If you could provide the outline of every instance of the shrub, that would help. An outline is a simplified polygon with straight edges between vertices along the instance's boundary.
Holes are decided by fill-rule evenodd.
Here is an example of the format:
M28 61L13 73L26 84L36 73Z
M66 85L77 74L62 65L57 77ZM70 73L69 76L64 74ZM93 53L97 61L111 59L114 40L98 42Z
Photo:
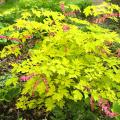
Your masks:
M81 101L90 100L89 96L93 97L95 101L98 101L100 97L106 99L112 103L116 101L119 105L120 101L119 91L120 79L119 75L120 73L119 67L120 57L119 43L120 45L119 36L116 32L112 32L111 30L105 29L95 24L87 22L86 20L77 19L77 18L69 16L64 16L62 13L58 12L49 11L45 9L34 9L24 10L19 14L19 19L15 18L12 22L5 26L0 28L1 40L5 40L9 44L3 48L0 52L1 65L0 66L2 68L6 67L6 70L8 66L10 67L7 72L9 71L10 77L4 78L4 85L0 89L1 90L0 95L2 99L1 101L8 101L12 100L16 97L17 101L16 105L18 109L22 109L24 110L44 107L48 111L52 111L55 116L54 119L59 119L61 115L64 120L66 117L63 112L61 108L64 108L66 104L66 101L74 101L76 104L68 104L67 107L69 110L74 112L73 106L78 104ZM88 110L86 115L81 116L85 118L92 116L96 119L96 115L94 115ZM71 114L73 119L77 119L79 113ZM87 13L92 14L88 10ZM89 7L85 9L90 10ZM63 111L66 112L68 115L68 111ZM7 67L3 66L7 64ZM78 106L78 108L82 106Z
M30 13L26 12L22 13L22 17L16 21L16 23L0 30L0 33L3 35L9 32L9 36L19 39L21 41L17 44L13 44L8 46L1 51L1 58L7 57L11 54L16 56L22 55L21 49L18 44L24 45L29 41L37 41L33 47L29 49L27 55L25 59L20 59L20 57L18 62L12 62L9 64L13 67L11 71L12 76L6 83L7 86L15 86L21 84L22 88L21 96L18 100L17 104L17 108L26 109L40 108L41 106L45 106L48 111L53 109L57 106L63 107L64 105L65 99L70 99L76 101L88 98L90 93L96 101L101 97L107 99L112 102L116 101L120 102L119 99L120 96L116 96L119 90L119 64L120 60L111 52L109 43L115 42L119 42L119 35L116 33L100 27L94 24L90 24L89 22L75 18L67 17L58 12L54 12L45 10L37 10L33 9ZM32 36L31 40L24 36ZM37 22L38 17L42 22ZM69 23L66 22L69 21Z
M110 14L114 12L114 10L119 12L120 11L120 7L118 5L106 3L107 2L103 2L103 4L99 5L94 6L96 5L88 6L84 11L84 12L86 16L90 16L91 15L96 17L101 15Z
M119 15L120 11L120 7L117 5L110 3L103 2L103 4L98 5L94 6L96 5L88 6L88 7L84 9L84 13L89 20L90 21L94 23L96 23L100 25L102 27L109 29L114 30L118 32L119 32L119 26L118 28L120 21L119 23L120 19L119 20L120 16L120 13Z

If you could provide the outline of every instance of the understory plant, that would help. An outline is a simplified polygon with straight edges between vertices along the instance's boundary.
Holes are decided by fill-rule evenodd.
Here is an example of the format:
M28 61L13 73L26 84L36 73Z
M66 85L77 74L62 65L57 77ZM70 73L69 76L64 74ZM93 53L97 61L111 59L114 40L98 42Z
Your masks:
M99 5L95 5L89 6L88 7L84 9L84 13L85 15L89 20L90 21L94 23L98 24L103 27L106 28L110 28L108 29L114 30L118 32L119 32L119 28L120 22L119 23L120 19L120 7L117 5L110 3L103 2L103 3Z
M82 100L89 99L92 95L96 103L101 98L106 99L111 103L115 102L120 103L120 63L119 49L118 48L114 54L111 49L114 42L120 43L120 37L117 33L101 27L95 24L89 22L85 20L77 19L76 17L66 16L62 13L58 12L49 11L45 9L32 9L21 13L20 18L15 21L16 22L5 27L0 30L1 39L5 39L11 43L4 47L0 53L0 59L3 60L8 58L12 56L16 60L12 60L8 63L11 67L10 71L11 77L6 80L5 85L7 87L13 87L20 86L21 91L19 97L16 102L17 109L22 109L24 110L44 107L47 111L51 111L57 107L63 108L65 104L66 100L73 100L74 102L78 102ZM76 6L73 6L73 9L76 9Z

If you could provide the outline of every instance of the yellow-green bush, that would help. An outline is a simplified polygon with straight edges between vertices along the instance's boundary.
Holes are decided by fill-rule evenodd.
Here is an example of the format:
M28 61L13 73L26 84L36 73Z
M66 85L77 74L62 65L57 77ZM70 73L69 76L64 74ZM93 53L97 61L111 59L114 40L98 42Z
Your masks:
M16 104L17 108L26 109L41 108L39 107L45 106L47 109L47 111L51 111L54 107L58 106L63 107L64 105L65 99L70 99L75 101L79 101L83 99L89 98L89 93L93 96L96 101L101 97L107 99L112 102L115 101L120 102L119 90L120 80L120 69L120 59L113 54L110 49L110 45L106 43L118 42L119 44L120 39L119 35L116 33L100 27L96 25L80 19L70 17L66 17L62 14L58 12L48 11L44 9L40 10L33 9L30 11L23 12L20 19L16 20L16 23L13 24L0 30L0 35L5 35L9 32L9 37L16 38L20 40L20 42L10 45L6 47L1 51L0 56L2 59L11 55L17 56L22 55L22 48L19 47L18 44L23 45L23 46L30 41L37 41L34 46L28 50L27 57L26 59L23 59L17 62L13 62L9 63L13 67L11 70L12 77L6 82L6 86L15 86L20 83L22 89L21 94ZM14 46L14 51L9 47ZM25 36L33 36L29 39Z

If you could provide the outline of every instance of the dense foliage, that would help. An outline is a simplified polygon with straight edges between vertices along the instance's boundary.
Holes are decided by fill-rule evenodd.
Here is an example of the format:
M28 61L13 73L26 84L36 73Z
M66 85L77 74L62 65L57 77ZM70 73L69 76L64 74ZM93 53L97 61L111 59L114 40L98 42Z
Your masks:
M90 114L92 116L92 120L98 118L90 111L95 111L101 109L105 115L111 118L118 115L113 113L110 107L111 103L115 102L114 107L114 111L119 112L115 110L115 105L120 103L120 75L120 48L119 50L120 43L120 37L118 33L101 27L96 24L91 23L86 20L79 19L77 15L81 15L79 14L81 10L78 6L71 4L65 6L64 3L60 3L63 5L59 8L59 12L54 11L41 8L35 8L19 10L15 14L13 9L10 13L1 14L1 20L2 22L0 32L0 41L2 45L0 53L1 64L0 65L1 69L0 92L0 100L2 103L12 101L15 99L17 109L27 110L36 108L39 109L44 108L48 112L53 111L54 117L50 118L53 120L56 119L56 120L60 119L58 113L60 113L64 120L68 118L62 113L61 108L67 114L69 113L68 109L74 113L69 116L72 120L81 119L88 119ZM107 14L109 8L109 13L112 13L114 9L119 11L120 9L117 5L110 5L107 9L104 7L106 3L104 3L103 8L98 14L95 6L89 7L82 11L82 16L84 12L86 16L94 14L94 16L99 15L104 11L105 14ZM73 106L78 106L83 110L82 117L79 116L79 108L75 107L78 113L74 115L75 110ZM89 109L87 112L87 116L85 116L85 105L87 105ZM93 103L97 105L92 110ZM15 15L14 19L11 19L11 15ZM72 14L66 15L67 12L72 12ZM88 104L90 99L90 105ZM93 9L91 12L91 7ZM104 108L107 107L107 110ZM59 111L57 114L57 110Z

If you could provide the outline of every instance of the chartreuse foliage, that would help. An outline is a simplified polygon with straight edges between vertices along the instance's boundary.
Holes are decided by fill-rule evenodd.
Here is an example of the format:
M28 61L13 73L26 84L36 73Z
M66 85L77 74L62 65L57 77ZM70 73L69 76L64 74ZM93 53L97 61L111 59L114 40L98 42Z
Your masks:
M100 27L96 25L80 19L70 17L66 17L59 12L55 12L44 10L45 9L39 10L33 9L30 11L23 12L20 19L16 20L16 23L13 24L0 30L0 34L5 35L9 33L9 37L13 37L18 39L21 41L7 46L9 49L4 48L1 52L0 55L1 58L8 57L10 54L18 56L22 54L20 49L18 49L18 44L24 45L25 43L29 41L25 36L32 36L32 40L39 40L32 49L29 49L28 54L28 58L15 63L16 62L10 63L13 67L11 71L12 76L6 83L6 87L11 85L16 86L21 83L22 89L21 96L17 102L17 108L26 109L40 108L41 106L45 106L48 112L53 109L57 106L63 107L66 99L70 99L75 101L79 101L83 99L89 98L90 93L94 98L97 101L100 97L108 99L112 102L115 101L120 102L119 90L120 80L120 59L113 55L108 46L107 42L119 42L120 40L119 35L116 33ZM21 82L19 77L24 75L31 76L26 82L22 83ZM14 53L10 47L12 47L17 45L14 49Z
M115 11L120 12L120 7L118 5L106 3L107 2L104 2L100 5L95 5L89 6L86 8L85 8L84 12L86 16L90 16L91 15L97 17L95 16L101 15L110 14L114 12Z

